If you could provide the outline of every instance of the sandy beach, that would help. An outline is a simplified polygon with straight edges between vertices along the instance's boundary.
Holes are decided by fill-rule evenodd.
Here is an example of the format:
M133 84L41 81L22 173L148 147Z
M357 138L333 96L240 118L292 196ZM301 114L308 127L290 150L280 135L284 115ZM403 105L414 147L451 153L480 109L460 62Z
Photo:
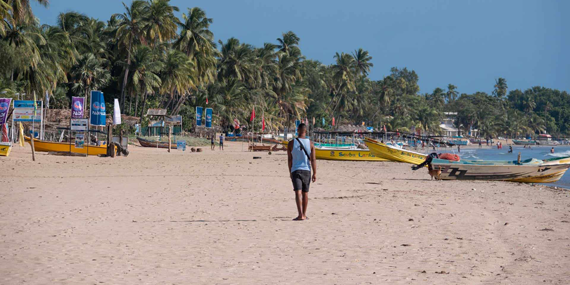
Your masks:
M224 152L205 149L202 154L131 146L129 157L105 158L62 157L38 153L35 162L31 161L29 145L24 148L16 146L10 157L0 159L0 284L298 284L302 282L309 284L570 284L570 191L558 190L540 185L494 182L430 181L427 171L411 171L409 165L396 163L318 161L318 181L311 186L308 221L292 222L296 214L294 195L287 171L287 158L284 152L269 154L242 152L242 143L229 143Z

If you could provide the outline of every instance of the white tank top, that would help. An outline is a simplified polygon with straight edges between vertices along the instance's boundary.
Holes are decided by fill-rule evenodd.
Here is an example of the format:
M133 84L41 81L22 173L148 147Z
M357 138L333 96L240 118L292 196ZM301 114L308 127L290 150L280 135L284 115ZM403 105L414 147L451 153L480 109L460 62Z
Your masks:
M293 162L291 172L298 170L305 170L310 171L311 169L310 165L310 161L305 153L301 148L299 144L299 140L302 143L309 156L311 156L311 144L309 139L303 138L297 138L293 140L293 147L292 152Z

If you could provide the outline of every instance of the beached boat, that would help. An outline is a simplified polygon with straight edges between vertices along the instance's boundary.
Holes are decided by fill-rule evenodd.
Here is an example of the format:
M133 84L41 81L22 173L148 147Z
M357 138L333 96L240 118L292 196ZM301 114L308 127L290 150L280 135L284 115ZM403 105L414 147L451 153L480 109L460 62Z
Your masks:
M450 140L446 143L449 145L454 146L454 145L465 146L469 144L469 141L467 140L463 140L457 139L455 140Z
M570 167L570 156L563 158L555 158L546 160L528 159L520 162L516 161L494 161L472 160L452 161L440 159L433 159L431 162L432 169L441 170L441 174L439 178L443 180L496 180L531 183L550 183L558 181Z
M367 149L359 149L354 147L352 148L315 148L316 159L333 160L356 161L388 161L385 159L377 156L372 153Z
M536 145L537 143L536 141L532 140L512 140L515 145Z
M328 144L333 146L321 146L325 144L315 143L315 151L316 159L327 160L355 161L387 161L386 159L379 157L374 154L368 149L360 149L353 145L345 145L339 146L332 144ZM287 145L289 141L284 141L282 145Z
M107 155L107 146L100 146L84 145L83 148L77 148L74 143L62 142L51 142L34 139L34 147L35 151L40 152L47 152L74 153L83 154L94 155ZM30 137L25 137L25 141L31 144Z
M152 141L137 137L137 139L141 145L141 146L145 147L160 148L168 148L168 142ZM171 143L171 149L175 149L177 148L177 144L175 143Z
M365 143L371 152L377 157L383 158L392 161L408 163L413 164L420 164L425 161L427 155L420 153L393 146L390 146L375 140L369 138L365 138Z
M0 142L0 156L9 156L11 150L12 144L8 142Z

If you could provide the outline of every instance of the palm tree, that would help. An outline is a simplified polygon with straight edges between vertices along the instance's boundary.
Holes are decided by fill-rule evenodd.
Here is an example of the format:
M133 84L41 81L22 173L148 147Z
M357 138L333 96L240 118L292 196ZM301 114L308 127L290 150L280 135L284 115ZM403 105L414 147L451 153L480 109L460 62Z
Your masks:
M334 74L332 80L333 78L334 86L332 92L336 99L335 107L331 111L334 113L340 105L342 103L348 103L347 92L355 90L354 79L354 73L355 63L354 59L351 55L343 53L337 53L334 57L336 60L336 64L332 66Z
M178 20L174 15L174 11L179 11L178 7L170 5L170 0L149 0L149 4L143 20L146 26L144 27L145 33L153 47L160 43L174 39L178 36L177 31Z
M289 54L293 52L297 54L300 53L300 49L298 47L299 41L300 43L300 39L294 32L290 31L282 34L282 38L277 38L278 43L277 47L281 52Z
M154 94L156 88L160 87L162 82L158 75L164 64L160 61L156 61L152 50L147 46L139 45L134 48L130 59L126 62L118 62L125 67L125 72L130 70L127 88L129 92L130 98L129 110L132 110L132 106L133 98L135 101L135 110L134 115L138 114L138 108L139 94L145 96L148 94Z
M169 107L177 95L182 96L188 94L190 89L196 89L196 70L193 63L185 54L180 51L174 50L169 50L166 56L163 68L160 75L161 76L162 84L160 91L163 94L168 94L170 98L165 107ZM145 105L143 102L143 111Z
M89 98L89 93L93 90L99 90L107 86L110 82L111 77L110 73L104 66L103 60L99 59L89 52L79 57L77 63L70 69L70 77L74 83L72 89L72 90L78 94L84 94L85 98Z
M247 44L241 44L236 38L229 38L225 44L220 41L221 49L221 53L218 65L218 80L221 81L233 78L245 83L249 83L250 85L254 85L255 73L254 65L255 57L252 46Z
M124 113L125 97L125 92L127 85L130 71L129 68L131 66L132 50L134 46L140 43L145 43L144 34L144 29L146 25L143 19L146 17L145 12L148 11L148 2L140 0L134 0L129 8L123 3L126 11L122 14L114 14L112 17L118 21L116 33L116 39L121 47L125 48L127 52L127 64L126 62L121 93L121 109Z
M506 79L502 78L498 78L494 87L493 95L497 96L498 98L502 98L507 95L507 90L508 88Z
M12 20L18 24L32 24L35 18L30 5L30 0L2 0L0 3L0 16L4 19L8 18ZM35 0L35 2L47 7L50 1L46 0Z
M370 69L374 65L370 62L373 58L369 55L368 51L365 51L361 48L357 49L352 55L354 59L355 63L356 75L365 76L367 76L370 71Z
M458 95L458 93L456 90L457 88L458 87L452 84L449 84L448 87L448 91L446 92L446 96L447 102L451 102L456 100Z

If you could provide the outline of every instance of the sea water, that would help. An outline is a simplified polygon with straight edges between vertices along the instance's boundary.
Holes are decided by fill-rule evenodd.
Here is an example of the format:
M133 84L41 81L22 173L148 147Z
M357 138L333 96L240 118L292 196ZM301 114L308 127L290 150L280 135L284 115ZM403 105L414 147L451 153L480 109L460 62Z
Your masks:
M521 155L521 159L523 160L531 158L542 159L548 159L558 157L570 157L570 146L554 146L554 153L551 153L552 146L533 146L530 148L524 148L524 146L513 146L513 152L509 153L509 147L504 145L502 149L497 149L496 145L493 148L485 146L481 148L469 148L463 149L458 153L456 147L452 148L444 148L438 149L437 153L448 152L459 154L462 160L517 160L518 154L519 152ZM565 173L565 174L558 182L545 184L549 186L556 186L570 189L570 170Z

